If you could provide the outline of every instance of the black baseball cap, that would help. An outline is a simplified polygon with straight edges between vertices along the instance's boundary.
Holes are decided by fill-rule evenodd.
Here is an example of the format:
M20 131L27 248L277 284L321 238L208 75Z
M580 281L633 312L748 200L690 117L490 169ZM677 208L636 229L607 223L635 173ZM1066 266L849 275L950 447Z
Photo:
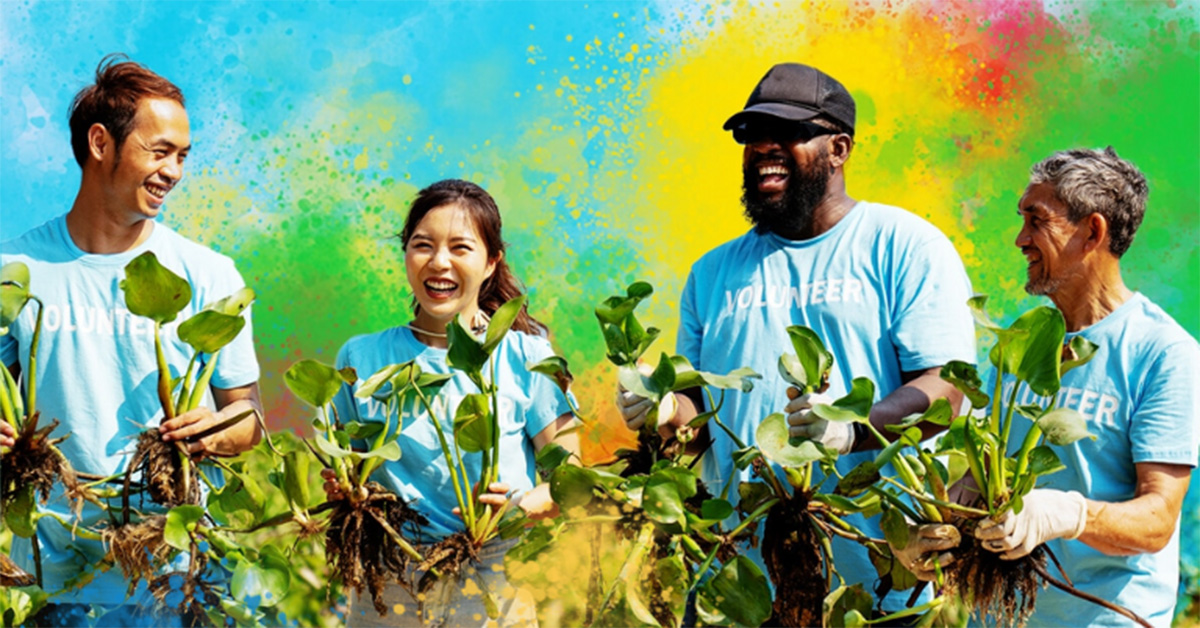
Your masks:
M805 121L823 115L848 127L852 135L855 125L856 108L854 100L844 86L834 78L813 67L797 63L783 63L773 66L760 81L748 99L744 109L728 119L723 128L728 131L744 123L748 117L764 115L795 121Z

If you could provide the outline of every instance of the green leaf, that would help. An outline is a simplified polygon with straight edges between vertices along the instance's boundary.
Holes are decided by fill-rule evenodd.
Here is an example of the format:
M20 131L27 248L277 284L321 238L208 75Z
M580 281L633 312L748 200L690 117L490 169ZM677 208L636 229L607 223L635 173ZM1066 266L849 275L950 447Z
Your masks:
M911 415L898 424L888 424L885 429L894 433L900 433L923 422L948 427L954 418L953 411L945 398L937 398L924 413Z
M636 361L629 354L629 348L625 333L618 326L605 323L601 323L602 332L606 343L607 351L607 356L611 362L619 366L631 365Z
M180 550L186 551L190 549L191 541L191 531L195 529L196 525L204 515L204 508L194 505L182 505L172 508L167 514L163 534L163 540L170 546Z
M481 372L489 356L483 345L476 337L463 327L460 318L456 315L454 319L447 327L447 338L448 342L447 361L454 368L465 371L469 374Z
M6 506L4 512L4 520L7 527L17 536L24 538L32 538L36 532L37 511L35 504L34 485L28 484L16 491L16 495Z
M1086 364L1095 356L1099 346L1080 335L1076 335L1070 340L1069 345L1073 358L1065 361L1061 364L1061 375L1065 375L1069 371L1079 366Z
M861 584L857 584L850 586L842 586L829 593L823 601L824 626L854 628L865 625L865 617L871 615L871 611L874 604L873 598L864 590Z
M733 455L733 459L736 467L740 470L744 470L748 467L757 459L762 455L758 447L749 446L742 449L736 450Z
M365 440L377 435L385 428L385 424L376 420L371 422L348 422L343 424L342 428L351 439L358 440Z
M909 540L909 526L902 512L897 508L887 508L882 511L880 522L882 530L886 539L891 547L898 550L903 550L908 546Z
M566 462L570 459L571 453L562 446L557 443L551 442L543 447L536 455L536 464L540 472L544 474L548 474L562 464Z
M597 479L593 470L568 464L563 464L554 469L550 476L550 488L551 496L563 511L590 503L593 498L593 488L597 483Z
M760 626L771 616L772 606L771 592L766 578L757 565L747 557L739 555L731 561L724 564L718 573L701 587L700 594L707 598L720 611L739 625L748 626Z
M236 528L248 528L258 522L264 513L267 496L255 478L235 472L219 491L210 492L207 499L208 511L218 523Z
M30 273L27 265L21 262L11 262L0 267L0 329L5 329L13 324L30 298Z
M839 480L836 489L837 494L853 497L863 492L880 480L879 465L873 460L864 460Z
M526 302L526 295L519 295L500 306L490 318L484 342L482 346L484 353L490 356L511 328Z
M642 300L650 296L653 292L653 287L649 283L642 281L637 281L628 286L626 290L627 296L632 299Z
M665 390L653 388L656 385L652 379L641 374L636 366L630 365L625 365L618 368L618 382L627 390L645 398L653 400L657 400L661 398Z
M975 365L960 361L950 361L941 369L940 377L960 390L969 400L973 409L978 409L986 407L990 400L988 395L982 389L982 384Z
M281 602L286 596L290 588L291 563L275 545L267 545L259 553L258 562L239 561L234 570L231 582L231 591L235 599L242 600L257 598L260 606L269 607Z
M874 396L874 383L867 378L859 377L852 380L852 389L847 395L835 401L831 404L815 404L812 409L813 413L825 420L839 422L857 422L864 423L868 422Z
M836 455L810 439L793 439L789 435L785 414L775 413L765 418L756 431L756 441L761 452L768 460L787 467L797 467Z
M1071 444L1085 437L1096 441L1097 436L1088 431L1086 421L1082 415L1075 410L1067 408L1059 408L1048 413L1038 420L1037 425L1045 435L1047 441L1054 445L1063 446Z
M818 335L808 327L800 326L789 326L787 331L792 342L796 357L802 367L803 377L798 383L804 393L823 391L827 384L829 373L833 365L833 356L825 347Z
M1060 386L1060 368L1065 330L1065 322L1061 313L1052 307L1040 306L1020 316L1006 331L1008 338L1002 353L1005 372L1012 374L1019 380L1025 382L1038 396L1049 397L1056 393ZM1001 344L997 343L990 355L991 362L998 365L1001 354Z
M1028 472L1035 476L1041 476L1067 469L1053 449L1047 446L1038 446L1029 451L1029 455Z
M733 507L728 501L721 499L710 499L704 501L701 506L701 517L706 520L720 521L732 516L735 511Z
M247 321L242 317L212 310L204 310L189 318L178 327L177 333L179 338L198 352L212 354L233 341L244 327Z
M254 290L248 287L243 287L230 295L204 306L203 310L208 310L220 312L229 315L237 316L242 314L245 309L251 305L256 298Z
M131 260L125 267L125 278L119 284L125 295L126 308L133 314L149 318L161 324L173 321L191 300L192 290L187 281L161 265L153 252L148 251Z
M310 475L309 471L311 459L309 454L304 451L298 450L286 453L283 461L284 473L284 480L283 487L284 493L289 502L297 509L307 509L311 503L310 485L309 481Z
M649 519L661 524L674 524L686 521L680 487L675 476L659 472L651 475L647 480L643 491L642 504L644 512Z
M456 410L453 423L454 441L463 452L479 452L490 448L495 429L495 419L492 415L489 405L490 399L488 395L480 393L474 393L464 397Z
M770 486L762 482L741 482L738 486L738 491L739 499L737 508L741 512L747 515L751 513L774 496L774 494Z
M754 386L754 380L762 379L761 375L747 367L741 367L722 375L699 371L695 371L704 385L722 389L740 390L744 393L750 392ZM677 380L677 385L673 390L680 390Z
M531 372L541 374L551 378L562 392L566 395L573 380L573 375L571 374L567 360L557 355L554 355L535 363L531 362L526 364L526 369Z
M676 379L676 364L667 354L663 353L656 367L649 378L653 384L653 390L664 392L671 391Z
M326 454L335 458L351 458L355 460L362 459L378 458L388 461L395 461L400 459L402 451L397 441L391 440L376 449L366 452L358 452L342 448L330 442L320 435L316 435L314 439L317 449Z
M320 408L331 402L344 382L343 374L329 365L310 359L306 359L293 364L284 374L284 382L295 396L309 405Z
M980 295L969 298L967 303L977 325L994 332L1002 331L1003 329L1000 325L991 320L986 311L986 303L989 298L985 295Z
M362 398L374 397L378 392L380 396L376 399L384 400L394 393L397 385L402 387L410 381L414 375L414 368L419 369L412 360L404 363L384 366L368 377L356 390L355 397Z

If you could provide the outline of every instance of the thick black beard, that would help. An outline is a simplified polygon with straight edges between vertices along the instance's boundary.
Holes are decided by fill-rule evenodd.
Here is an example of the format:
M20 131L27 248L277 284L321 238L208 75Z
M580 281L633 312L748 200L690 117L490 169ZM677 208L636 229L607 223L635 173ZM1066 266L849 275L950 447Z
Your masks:
M770 200L763 197L758 190L757 160L743 169L743 194L741 198L746 218L754 225L755 231L760 234L771 232L791 239L811 231L813 216L816 208L825 196L831 174L827 150L823 146L811 170L802 170L790 156L784 156L784 165L788 172L787 187L782 197L777 200Z

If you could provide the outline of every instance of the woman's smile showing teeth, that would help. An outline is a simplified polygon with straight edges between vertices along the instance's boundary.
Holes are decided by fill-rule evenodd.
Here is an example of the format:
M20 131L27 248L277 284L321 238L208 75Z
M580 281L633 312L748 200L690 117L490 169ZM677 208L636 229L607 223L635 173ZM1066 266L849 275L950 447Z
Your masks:
M423 284L430 297L441 299L448 298L452 296L458 288L458 284L452 281L444 279L433 279L426 280Z

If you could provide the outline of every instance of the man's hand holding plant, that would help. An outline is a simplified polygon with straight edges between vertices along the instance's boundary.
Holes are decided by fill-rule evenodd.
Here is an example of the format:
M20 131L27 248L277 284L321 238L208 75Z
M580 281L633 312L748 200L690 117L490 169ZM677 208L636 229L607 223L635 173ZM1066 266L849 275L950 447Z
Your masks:
M787 389L787 395L790 401L784 408L790 436L794 438L807 438L818 442L827 447L837 450L839 454L847 454L853 449L855 442L853 422L831 422L821 418L811 411L813 406L819 404L832 404L834 399L826 394L820 393L801 394L801 390L793 386Z

